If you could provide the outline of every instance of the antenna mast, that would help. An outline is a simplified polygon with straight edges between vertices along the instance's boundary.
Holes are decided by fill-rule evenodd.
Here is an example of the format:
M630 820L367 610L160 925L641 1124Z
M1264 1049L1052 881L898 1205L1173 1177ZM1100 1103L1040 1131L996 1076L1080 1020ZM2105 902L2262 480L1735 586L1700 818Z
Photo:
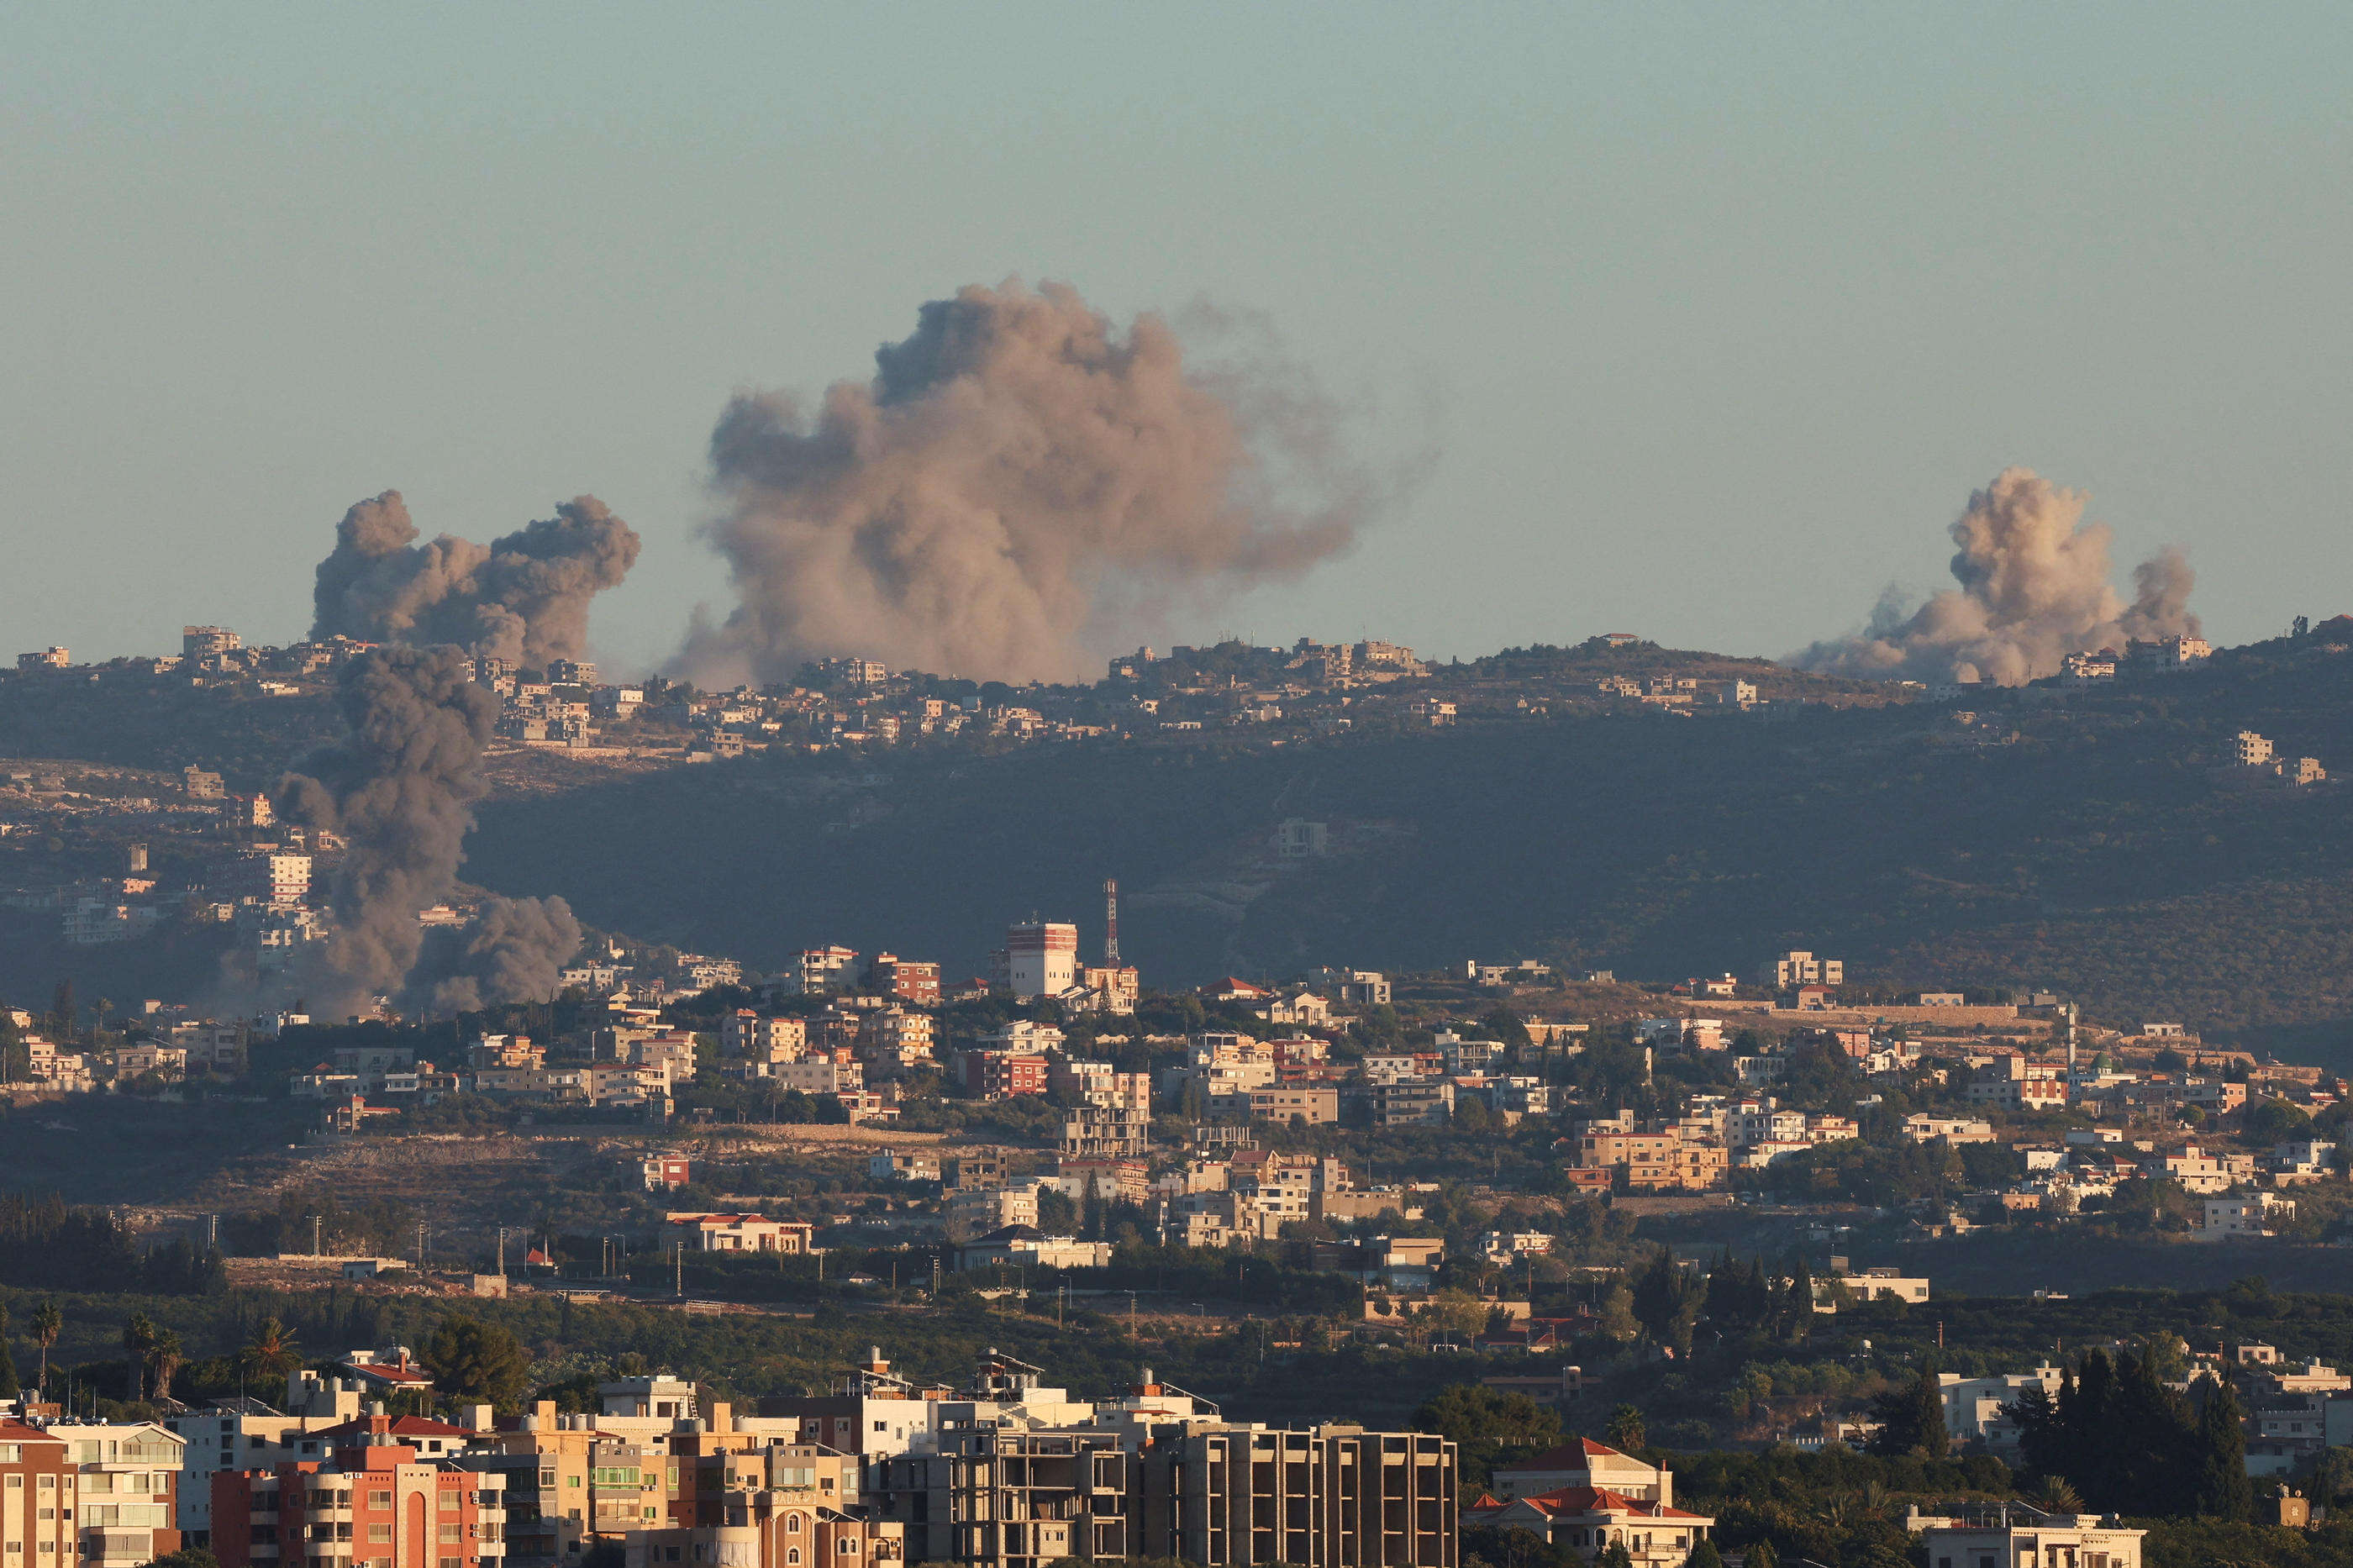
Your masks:
M1106 931L1104 952L1104 967L1115 969L1121 965L1118 935L1118 886L1115 879L1106 879L1103 886L1106 900Z

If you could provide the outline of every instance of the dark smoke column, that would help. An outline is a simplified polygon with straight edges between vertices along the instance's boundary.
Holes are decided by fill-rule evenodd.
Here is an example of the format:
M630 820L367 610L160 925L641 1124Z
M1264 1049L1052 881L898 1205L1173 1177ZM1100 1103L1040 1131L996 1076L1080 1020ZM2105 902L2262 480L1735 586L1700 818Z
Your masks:
M712 481L726 508L708 533L728 563L740 602L723 625L697 626L680 656L678 668L706 688L786 679L811 658L852 654L983 680L1069 679L1092 668L1088 650L1168 608L1303 572L1348 547L1378 488L1337 456L1329 410L1298 377L1193 374L1166 322L1145 314L1123 334L1066 287L1009 284L923 305L914 335L880 350L871 384L837 383L811 418L785 395L739 395L712 437Z
M372 643L453 644L536 668L551 658L581 658L586 651L587 610L596 593L620 584L640 551L638 535L592 495L558 505L555 517L532 522L485 547L445 533L422 546L399 492L389 490L352 506L337 527L337 546L315 571L313 639L340 635Z
M338 700L351 731L344 741L310 754L280 784L280 809L288 820L338 834L346 846L328 893L337 929L309 965L304 989L323 1016L339 1017L367 1007L377 995L466 1006L552 995L554 972L577 950L581 931L562 900L491 900L437 963L419 970L424 936L417 916L454 891L475 802L483 792L479 762L499 710L495 693L470 679L470 656L459 647L389 647L375 648L347 667Z

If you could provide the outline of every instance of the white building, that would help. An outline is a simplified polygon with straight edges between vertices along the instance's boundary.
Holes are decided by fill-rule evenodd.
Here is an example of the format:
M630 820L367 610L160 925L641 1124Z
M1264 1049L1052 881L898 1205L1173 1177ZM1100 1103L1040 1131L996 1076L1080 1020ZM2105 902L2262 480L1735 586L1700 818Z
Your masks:
M1074 987L1078 965L1078 933L1076 924L1029 921L1008 927L1006 948L1008 983L1015 999L1028 1001L1041 996L1055 996Z
M2204 1201L2204 1235L2211 1239L2266 1237L2275 1234L2275 1225L2295 1219L2296 1205L2271 1191L2261 1191L2241 1196L2210 1197Z
M1906 1521L1907 1528L1921 1538L1929 1568L2141 1568L2143 1530L2125 1528L2098 1514L2045 1514L2020 1503L1958 1517L1922 1516L1915 1506Z

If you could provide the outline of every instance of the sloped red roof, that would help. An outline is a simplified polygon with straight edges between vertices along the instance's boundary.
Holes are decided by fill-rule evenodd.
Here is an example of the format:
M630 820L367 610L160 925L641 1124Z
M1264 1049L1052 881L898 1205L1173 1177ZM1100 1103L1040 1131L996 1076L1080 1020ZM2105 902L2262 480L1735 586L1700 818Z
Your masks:
M1496 1468L1507 1473L1550 1470L1575 1470L1588 1468L1586 1462L1592 1457L1625 1458L1622 1452L1591 1439L1582 1437L1521 1462Z
M1626 1496L1610 1489L1567 1488L1515 1500L1546 1516L1571 1516L1600 1512L1630 1514L1648 1518L1701 1521L1709 1517ZM1482 1499L1482 1503L1472 1507L1480 1511L1501 1511L1514 1504L1498 1504L1491 1510L1482 1507L1488 1500Z
M389 1420L386 1429L393 1436L426 1436L463 1439L473 1436L469 1429L423 1416L406 1415ZM332 1437L365 1435L371 1431L370 1417L362 1417L301 1436Z

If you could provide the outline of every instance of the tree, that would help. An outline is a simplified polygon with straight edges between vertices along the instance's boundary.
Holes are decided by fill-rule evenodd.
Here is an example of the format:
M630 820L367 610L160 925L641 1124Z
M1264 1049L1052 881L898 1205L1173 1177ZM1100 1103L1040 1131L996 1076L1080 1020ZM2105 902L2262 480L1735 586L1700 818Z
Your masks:
M1632 1568L1632 1560L1629 1550L1622 1540L1613 1540L1600 1550L1593 1561L1597 1568Z
M512 1333L504 1327L463 1317L444 1318L427 1344L423 1358L442 1390L461 1402L483 1402L512 1409L528 1382L528 1356Z
M1943 1458L1950 1447L1940 1387L1933 1373L1924 1369L1908 1386L1879 1396L1873 1403L1873 1415L1882 1426L1871 1442L1871 1452L1885 1455L1902 1455L1919 1450L1931 1458Z
M1711 1538L1703 1537L1685 1558L1684 1568L1723 1568L1723 1558Z
M1769 1540L1760 1538L1746 1548L1745 1557L1746 1568L1778 1568L1778 1556Z
M214 1552L203 1547L185 1546L154 1560L149 1568L220 1568Z
M147 1353L152 1373L152 1397L167 1400L171 1395L171 1386L177 1371L185 1363L185 1359L183 1343L176 1332L168 1329L158 1329Z
M1620 1344L1630 1342L1639 1336L1640 1327L1634 1313L1632 1293L1623 1283L1613 1286L1604 1300L1599 1319L1599 1331L1604 1336Z
M1647 1434L1641 1411L1630 1404L1620 1404L1611 1413L1605 1426L1605 1436L1610 1446L1623 1452L1636 1452L1647 1447Z
M265 1318L256 1330L252 1340L237 1352L237 1360L241 1374L269 1380L286 1377L302 1363L295 1337L276 1316Z
M8 1316L5 1307L0 1305L0 1398L15 1398L21 1391L20 1380L8 1344Z
M1042 1187L1038 1194L1039 1229L1048 1235L1063 1236L1074 1235L1080 1219L1077 1204L1059 1188Z
M2231 1521L2242 1521L2252 1517L2253 1502L2252 1482L2246 1472L2243 1414L2233 1391L2226 1383L2218 1384L2209 1393L2199 1420L2195 1448L2197 1471L2192 1484L2196 1512Z
M39 1386L46 1392L47 1363L49 1352L60 1335L65 1321L60 1310L53 1300L44 1300L35 1311L31 1320L31 1337L40 1351Z
M1490 1389L1479 1384L1459 1384L1441 1389L1413 1414L1414 1429L1441 1435L1458 1445L1458 1473L1466 1487L1486 1487L1495 1464L1525 1457L1556 1446L1563 1436L1557 1414L1523 1394Z
M143 1384L142 1379L147 1358L154 1344L158 1334L157 1326L142 1312L133 1312L125 1322L121 1333L121 1346L126 1351L129 1389L133 1404L142 1398Z

